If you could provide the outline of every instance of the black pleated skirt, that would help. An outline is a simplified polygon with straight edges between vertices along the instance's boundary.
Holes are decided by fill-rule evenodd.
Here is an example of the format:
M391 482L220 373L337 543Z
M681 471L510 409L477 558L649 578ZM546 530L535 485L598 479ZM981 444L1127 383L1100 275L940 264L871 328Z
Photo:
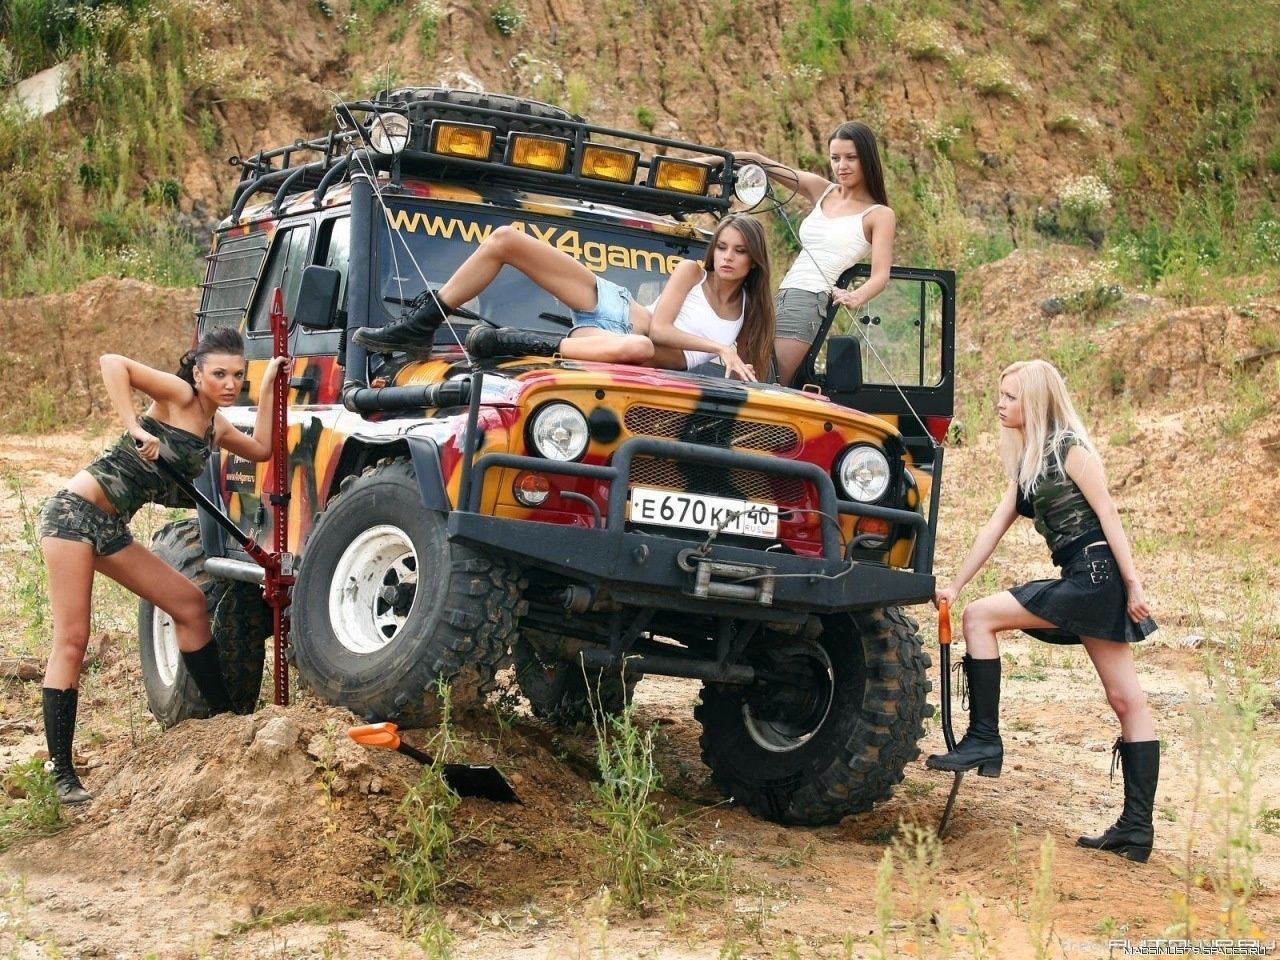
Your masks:
M1128 616L1126 592L1113 555L1106 545L1083 548L1061 568L1061 578L1034 580L1011 588L1010 593L1028 611L1056 626L1052 629L1028 629L1023 631L1038 639L1057 644L1079 644L1081 635L1121 642L1140 642L1158 628L1150 617L1137 624Z

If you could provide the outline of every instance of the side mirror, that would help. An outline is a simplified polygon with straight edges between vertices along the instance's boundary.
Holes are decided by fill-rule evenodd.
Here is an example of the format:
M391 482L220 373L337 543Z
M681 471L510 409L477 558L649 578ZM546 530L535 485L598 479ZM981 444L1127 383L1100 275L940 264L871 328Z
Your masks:
M855 336L836 336L828 339L826 346L826 372L823 391L828 394L841 393L851 393L860 390L863 384L862 359L859 338Z
M329 330L334 324L342 275L338 269L317 265L311 265L304 268L294 316L295 322L305 328L313 330Z

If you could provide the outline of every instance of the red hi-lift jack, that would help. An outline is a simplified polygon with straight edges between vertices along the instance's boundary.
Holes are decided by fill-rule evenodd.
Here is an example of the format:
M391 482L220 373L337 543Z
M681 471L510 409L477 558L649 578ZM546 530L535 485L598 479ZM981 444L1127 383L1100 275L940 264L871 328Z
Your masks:
M274 704L282 706L289 705L287 652L290 630L290 620L287 610L295 577L294 555L288 551L288 509L290 497L287 448L289 376L277 374L273 386L273 435L269 471L268 499L272 509L273 550L267 551L233 522L220 506L196 488L161 458L157 461L159 468L225 530L264 571L263 585L264 599L272 611L274 646ZM273 339L273 356L288 359L288 326L284 318L282 290L278 287L273 291L269 315ZM260 403L267 399L259 396Z

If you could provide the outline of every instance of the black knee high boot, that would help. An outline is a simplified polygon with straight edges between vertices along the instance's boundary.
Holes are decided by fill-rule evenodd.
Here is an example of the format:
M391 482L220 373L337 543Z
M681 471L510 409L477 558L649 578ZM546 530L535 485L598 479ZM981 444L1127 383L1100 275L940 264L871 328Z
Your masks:
M480 359L502 356L512 357L527 356L552 356L558 352L564 337L556 334L510 328L493 328L486 325L477 325L468 333L465 343L466 350L473 358Z
M926 763L927 768L957 772L977 769L980 776L999 777L1002 768L1003 748L998 726L1001 666L1000 659L976 660L966 654L962 662L968 681L968 693L970 705L970 724L967 732L952 752L928 757Z
M49 754L46 769L51 774L56 786L59 799L65 805L80 804L89 801L91 797L79 780L74 769L72 751L78 700L78 689L61 690L45 687L42 690L46 740Z
M188 672L194 681L201 695L210 708L211 714L233 712L231 701L220 667L216 644L212 642L195 651L182 651L181 655Z
M1154 842L1153 813L1154 799L1159 777L1159 741L1126 742L1118 738L1114 753L1119 756L1124 782L1124 804L1121 816L1114 825L1098 836L1080 836L1076 842L1083 847L1110 851L1137 862L1147 862Z
M402 352L414 357L424 357L432 353L434 333L453 310L434 293L429 292L425 295L425 301L406 317L380 327L365 327L357 330L353 336L354 341L369 351L385 353Z

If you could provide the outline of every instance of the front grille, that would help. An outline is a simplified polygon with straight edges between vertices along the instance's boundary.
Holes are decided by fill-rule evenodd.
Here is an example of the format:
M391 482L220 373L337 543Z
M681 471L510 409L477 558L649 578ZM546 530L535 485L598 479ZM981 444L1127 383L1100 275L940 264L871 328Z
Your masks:
M806 497L809 485L795 477L785 477L747 469L725 469L704 464L686 463L642 457L633 459L629 478L631 484L667 488L685 492L788 505L800 504Z
M799 446L800 438L797 431L789 426L735 418L704 413L689 413L644 405L633 405L627 409L624 419L625 427L631 434L671 439L696 444L726 448L730 447L779 453L791 452Z

